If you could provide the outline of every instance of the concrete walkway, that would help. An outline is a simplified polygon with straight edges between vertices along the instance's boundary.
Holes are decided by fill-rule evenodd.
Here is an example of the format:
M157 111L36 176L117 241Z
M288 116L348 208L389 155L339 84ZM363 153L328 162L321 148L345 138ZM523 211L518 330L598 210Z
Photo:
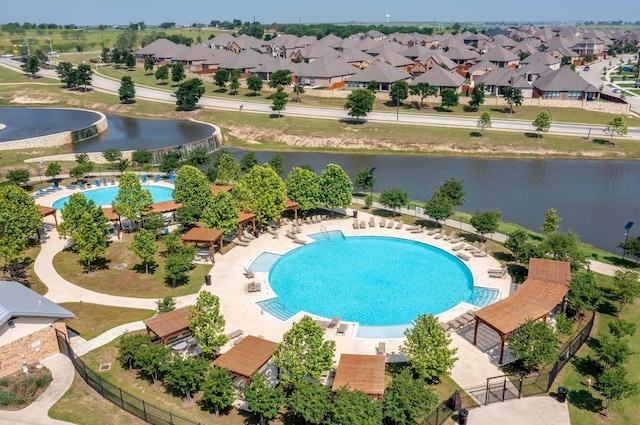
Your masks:
M496 403L470 410L467 421L467 425L488 425L507 424L530 425L570 425L571 422L569 414L568 403L561 403L552 397L544 396L539 397L528 397L520 399L512 400L501 403Z

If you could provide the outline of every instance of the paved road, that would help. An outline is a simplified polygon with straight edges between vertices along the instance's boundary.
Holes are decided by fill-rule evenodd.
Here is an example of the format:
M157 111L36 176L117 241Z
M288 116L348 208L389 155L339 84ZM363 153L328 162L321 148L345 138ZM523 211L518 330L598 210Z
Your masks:
M368 121L392 123L396 122L417 125L477 129L477 118L449 117L438 114L417 114L386 112L372 112L367 117ZM227 110L239 110L240 105L243 105L243 111L268 114L273 113L269 104L238 100L203 97L199 103L202 107ZM301 116L328 119L349 119L345 110L336 108L324 108L289 104L285 112L289 116ZM556 123L551 126L549 133L553 134L570 135L582 137L604 135L604 126L562 123ZM495 119L492 122L492 130L520 132L535 132L530 121ZM137 85L136 90L136 98L169 103L174 103L175 99L170 92ZM94 73L92 85L96 90L108 93L118 94L120 81L102 76ZM0 64L14 70L19 69L19 63L13 60L2 58ZM629 127L627 138L640 140L640 128ZM41 70L38 74L52 78L57 78L55 71Z

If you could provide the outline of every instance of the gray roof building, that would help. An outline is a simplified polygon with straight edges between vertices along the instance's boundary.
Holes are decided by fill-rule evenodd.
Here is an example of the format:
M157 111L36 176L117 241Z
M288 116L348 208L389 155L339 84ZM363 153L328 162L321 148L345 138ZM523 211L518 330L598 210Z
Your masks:
M358 70L343 60L333 57L322 57L308 63L302 64L299 70L295 74L296 76L307 77L327 78L352 75L358 72Z
M10 281L0 281L0 327L12 319L20 317L37 317L57 319L71 318L75 317L73 313L56 304L19 283Z
M405 67L413 64L414 61L406 57L394 52L386 51L376 56L373 60L375 62L385 62L389 64L394 67Z
M454 72L447 71L440 67L434 67L428 71L413 80L409 85L414 85L423 82L425 82L433 86L444 88L450 88L459 89L464 82L465 78Z
M366 83L373 81L380 83L390 84L400 80L409 80L412 76L405 71L395 67L385 62L377 62L351 76L346 79L347 83L351 82Z
M567 91L577 92L594 93L599 92L599 89L591 84L569 68L563 67L543 76L534 81L533 84L534 88L542 92L547 92L551 91L556 92L569 92Z

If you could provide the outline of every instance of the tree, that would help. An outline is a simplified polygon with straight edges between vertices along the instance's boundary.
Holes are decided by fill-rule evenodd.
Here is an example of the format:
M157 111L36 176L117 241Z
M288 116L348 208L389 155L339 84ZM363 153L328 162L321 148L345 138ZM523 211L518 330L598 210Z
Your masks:
M103 158L109 162L112 166L113 168L113 164L122 159L122 153L119 149L112 148L105 150L102 154Z
M540 229L543 233L547 234L547 235L558 231L561 219L558 215L556 210L553 208L551 208L546 211L543 224Z
M528 371L545 364L555 359L557 355L557 351L559 344L554 334L553 328L543 321L537 320L529 320L524 324L508 336L508 340L509 346L515 358L522 362L523 365Z
M154 256L158 249L158 247L155 241L155 235L153 232L143 229L134 235L132 242L129 246L129 249L139 257L144 264L145 268L145 274L149 274L149 264L154 262Z
M176 308L176 302L174 297L170 295L168 295L163 298L163 299L156 301L157 309L156 307L157 313L158 314L162 314L170 312L175 310Z
M330 425L356 424L361 425L379 425L382 419L382 412L377 401L373 399L360 390L350 391L345 386L335 392L331 406L330 414L326 423Z
M293 92L296 96L295 101L297 102L295 103L300 103L300 95L305 93L305 90L303 86L299 84L295 84L293 87Z
M598 376L595 387L606 400L606 407L605 416L609 416L610 409L613 402L637 395L639 390L638 383L630 382L627 378L627 373L624 367L620 366L605 371Z
M472 111L477 111L482 104L484 103L485 99L485 87L484 83L480 83L475 86L471 94L471 99L469 102L469 106Z
M451 342L450 336L439 326L438 320L435 316L427 314L420 314L414 322L414 327L406 329L404 333L406 339L400 348L400 352L406 355L411 367L416 374L431 383L438 382L441 377L449 375L454 364L457 360L456 354L457 348L447 348Z
M278 70L271 74L269 81L269 87L274 88L282 87L290 84L292 80L291 71L287 69L282 70Z
M136 61L135 56L132 52L128 52L125 54L124 61L125 65L128 70L134 70L136 66Z
M229 151L222 149L218 155L214 163L214 168L216 171L216 181L221 184L227 184L237 182L239 178L240 165Z
M359 169L355 182L355 186L361 188L364 194L367 189L371 189L375 183L375 177L372 172L372 169L367 167Z
M152 343L149 339L135 351L134 366L138 369L145 375L152 378L154 384L157 384L166 364L171 359L171 349L163 344Z
M640 236L638 237L630 238L623 243L621 243L617 246L624 249L628 255L635 258L637 264L639 263L640 257Z
M178 84L187 77L184 70L184 66L181 62L177 62L172 65L171 66L171 79L174 83Z
M148 189L143 189L141 182L134 173L127 173L120 177L117 195L112 202L112 207L115 213L122 217L138 222L141 218L143 213L149 209L153 203L152 195Z
M235 400L235 395L234 388L231 376L227 369L217 367L213 367L209 372L202 386L202 396L201 400L205 407L212 409L215 413L216 417L219 417L220 411L230 408Z
M395 81L390 87L389 94L390 99L396 106L400 104L405 100L406 100L409 94L409 87L407 81L403 80Z
M315 384L305 380L295 383L293 392L288 399L289 410L292 415L302 420L309 425L322 425L331 407L331 391L327 386Z
M505 247L511 250L515 256L516 260L522 263L526 263L528 261L521 261L522 259L520 255L526 252L528 244L529 234L527 231L521 228L517 228L509 234L505 243Z
M287 194L289 198L298 203L299 208L303 211L308 211L318 207L320 205L321 193L319 176L313 171L299 167L294 167L287 176L286 187Z
M72 80L69 78L74 71L73 66L70 62L60 62L56 67L56 73L60 79L66 86L68 89L74 85Z
M185 359L178 356L174 356L172 361L166 365L164 380L171 388L185 396L187 405L192 403L192 394L199 390L209 367L207 360L201 357L189 357Z
M482 113L478 119L477 123L477 127L481 129L481 135L483 135L486 128L491 128L492 124L490 113L486 111Z
M22 67L23 71L27 74L31 74L31 78L35 78L35 76L40 69L40 61L37 56L32 55L32 56L27 57L25 62L23 63Z
M187 80L180 84L176 93L176 105L179 110L187 110L187 111L195 109L196 105L205 92L205 89L202 82L199 78L194 78Z
M161 158L161 162L159 168L160 171L164 173L169 173L174 171L179 168L180 164L180 153L175 151L168 151L163 154Z
M513 113L513 105L518 106L522 105L523 99L522 90L508 86L504 88L503 96L505 100L506 100L510 107L509 113Z
M283 174L285 170L284 165L284 155L281 153L276 153L271 157L267 163L270 167L271 166L274 170L279 175Z
M407 192L401 189L394 188L383 191L380 196L380 203L385 206L392 209L395 214L395 210L407 205L409 200Z
M464 188L463 181L459 179L454 178L450 178L444 181L442 186L436 188L436 192L450 199L453 206L461 206L464 202L464 198L466 194Z
M386 387L382 401L382 409L384 418L386 423L397 425L413 425L418 423L428 415L436 406L438 402L437 396L432 389L426 387L425 382L421 379L414 379L410 368L404 368L402 372L394 377L392 382Z
M134 369L134 363L138 350L143 346L151 343L151 336L144 334L133 334L131 335L122 335L118 342L118 360L124 369Z
M25 252L28 245L29 239L42 226L42 215L39 208L36 204L34 199L24 190L18 187L10 185L0 185L0 256L4 261L4 268L8 271L11 278L16 277L14 272L19 270L17 266Z
M202 213L202 220L206 227L222 230L225 235L231 235L237 228L239 216L239 209L238 204L234 197L229 193L225 191L221 191L213 198L211 207Z
M240 172L241 170L244 174L245 173L250 170L253 166L258 165L258 161L256 156L254 152L246 152L241 159L240 164Z
M439 193L435 193L432 198L427 201L425 205L425 213L429 216L434 219L438 222L442 221L443 222L450 217L453 213L453 206L449 198Z
M278 113L278 117L281 117L281 112L286 109L286 105L288 102L288 94L284 90L282 86L278 86L276 92L272 96L272 104L271 109Z
M146 213L143 217L143 227L151 232L156 235L159 230L165 227L165 219L162 213L156 211L152 211Z
M214 74L213 78L216 85L220 86L220 90L223 90L229 80L229 74L228 70L220 68L214 73Z
M233 95L237 95L240 87L239 76L239 72L235 72L235 71L239 71L235 69L231 72L230 77L230 94Z
M305 379L309 378L317 380L323 371L327 371L332 368L335 349L335 341L324 341L324 331L314 321L311 317L306 315L298 322L293 324L290 330L283 335L283 341L276 347L273 357L273 364L279 369L281 382L286 386L292 385Z
M572 270L577 270L585 264L586 258L585 253L579 248L580 242L577 236L574 232L570 231L566 233L555 232L547 235L546 236L542 243L540 252L544 253L544 256L555 260L564 261L570 261Z
M532 124L535 129L537 133L537 138L541 137L540 133L544 132L545 133L548 131L551 125L551 116L547 110L542 110L536 117Z
M410 86L409 90L411 95L416 95L420 97L420 109L423 109L424 102L424 98L437 95L437 88L426 82L422 82L414 85Z
M635 334L637 327L636 323L620 319L616 319L608 324L609 332L616 338L622 338L626 336L632 336Z
M91 85L92 81L92 76L93 72L91 69L90 65L86 64L80 64L76 69L75 77L75 81L77 86L83 86L85 93L87 90L87 86Z
M251 75L246 80L247 87L256 97L261 90L263 85L263 82L261 78L256 75Z
M181 203L183 208L188 208L197 213L194 217L194 222L199 220L203 213L211 208L213 201L213 197L208 180L204 174L196 167L189 165L184 165L178 170L174 184L173 198L177 202Z
M282 387L274 387L266 381L264 375L258 373L254 375L251 385L243 390L247 402L252 411L260 416L260 424L263 425L268 421L275 418L279 413L286 400Z
M441 106L446 108L448 112L451 107L457 106L459 102L459 95L454 90L450 88L446 88L441 91Z
M355 117L358 124L360 123L360 118L365 117L372 111L375 100L375 94L369 90L363 89L357 89L350 92L343 109L347 110L350 117Z
M73 233L71 238L73 242L73 248L78 254L78 258L80 262L86 263L88 272L91 272L91 266L93 262L105 254L108 241L107 231L108 229L108 220L103 213L102 218L95 221L91 221L96 215L86 210L82 215L78 226Z
M191 149L188 153L186 160L187 163L194 166L201 166L209 164L210 160L209 152L205 146L196 146L195 148Z
M151 164L153 157L151 152L145 149L139 149L134 151L131 156L131 160L137 163L140 168L148 164Z
M153 71L155 64L155 60L153 57L149 56L150 57L145 58L144 65L144 70L148 72L148 74L154 73L153 72Z
M55 179L61 172L62 171L62 167L60 163L56 162L53 162L49 163L46 169L45 174L47 177L51 177Z
M263 224L270 220L278 220L284 210L286 198L284 182L270 166L258 165L241 177L234 190L241 210L257 214L257 219Z
M171 281L172 287L174 287L179 283L181 284L187 280L189 271L192 269L192 261L196 251L196 248L192 245L187 245L173 252L169 252L166 258L165 265L165 274L167 279Z
M210 356L214 354L220 346L224 345L227 341L227 337L224 333L225 321L224 317L220 314L220 303L218 297L207 291L201 291L189 317L189 328L193 334L197 343L204 354Z
M130 76L123 76L121 79L121 84L119 90L119 98L121 102L126 104L131 103L135 98L135 84Z
M352 183L348 176L339 165L329 163L320 175L321 200L327 208L331 209L333 215L333 209L340 207L345 208L350 205L352 197Z
M501 212L497 210L492 211L488 211L482 212L476 211L476 213L472 215L470 223L479 234L484 238L487 233L492 233L497 232L501 216Z
M162 84L166 84L166 81L169 77L170 68L169 65L162 65L156 69L154 76L156 80L160 80Z
M610 135L610 144L614 144L612 139L614 135L618 136L622 136L627 134L627 127L623 116L618 116L609 122L604 130L604 132Z
M374 80L372 80L367 83L366 90L368 90L374 93L378 90L379 86L379 85L378 81Z
M639 276L638 272L631 270L616 270L614 274L614 279L615 297L620 304L619 313L620 315L626 305L634 303L635 299L640 296L640 283L638 280Z
M6 177L9 182L17 186L28 183L30 179L30 173L28 169L14 169L7 172Z
M612 337L611 335L604 335L594 349L599 359L605 370L611 368L623 366L632 354L634 354L629 345L629 341L627 339L623 338Z

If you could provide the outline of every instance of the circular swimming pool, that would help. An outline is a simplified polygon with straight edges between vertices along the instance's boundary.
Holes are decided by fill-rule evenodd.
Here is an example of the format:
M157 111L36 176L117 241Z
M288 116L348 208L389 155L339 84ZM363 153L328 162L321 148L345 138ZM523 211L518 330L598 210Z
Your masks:
M113 199L118 195L118 186L112 186L106 187L82 191L82 192L86 198L94 201L97 205L104 206L111 206ZM152 199L154 203L166 201L173 199L173 189L162 186L149 185L142 188L147 189L151 192ZM52 206L58 210L62 209L69 199L69 195L55 201Z
M357 322L365 326L389 326L409 324L421 313L438 314L473 298L473 277L468 267L455 257L438 248L418 242L390 237L371 237L363 236L320 241L300 247L284 255L275 262L269 273L269 284L278 297L278 303L290 312L303 311L329 318L339 316L342 320Z

